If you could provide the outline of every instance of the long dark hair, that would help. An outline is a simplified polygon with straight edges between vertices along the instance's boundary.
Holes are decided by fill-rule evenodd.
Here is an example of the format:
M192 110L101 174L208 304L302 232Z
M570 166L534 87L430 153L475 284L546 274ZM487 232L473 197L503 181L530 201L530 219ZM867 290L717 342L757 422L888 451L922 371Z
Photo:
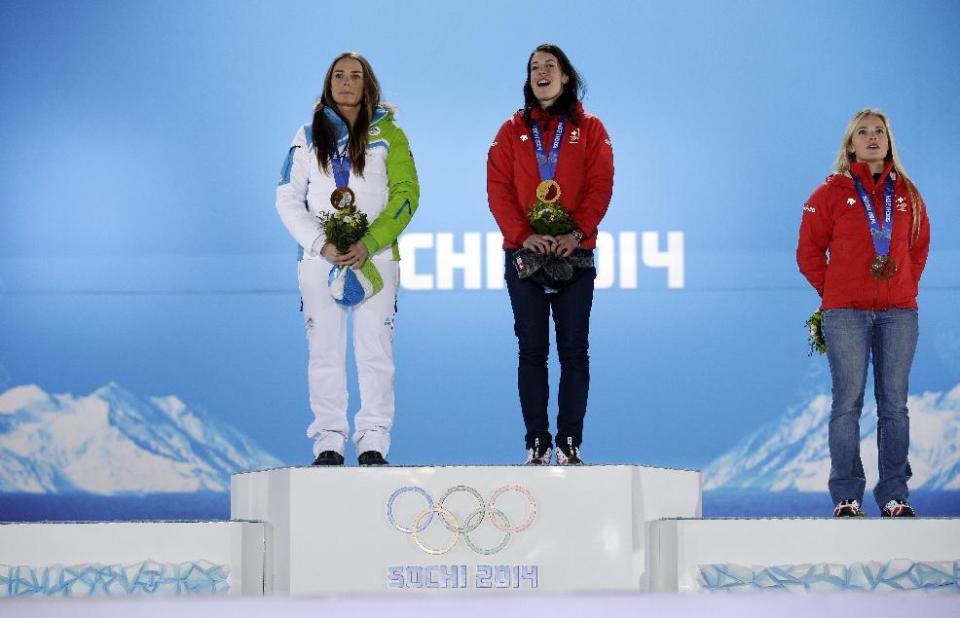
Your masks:
M530 67L534 54L538 52L549 53L557 59L561 70L568 78L567 83L562 86L561 94L554 103L547 108L548 113L565 115L574 125L578 124L578 117L577 110L578 104L585 94L585 84L565 53L557 45L546 43L538 46L530 55L526 64L526 72L523 90L524 94L524 117L528 124L531 122L531 112L540 105L530 84Z
M357 52L344 52L337 56L331 63L325 76L323 92L314 109L312 132L318 163L322 170L329 172L330 161L337 148L337 139L335 127L325 115L324 108L328 107L340 115L332 94L332 82L334 67L342 59L349 58L358 61L362 66L364 82L359 113L352 127L343 119L349 128L349 141L348 146L353 172L362 177L365 164L365 153L370 122L375 109L380 103L380 85L369 62Z

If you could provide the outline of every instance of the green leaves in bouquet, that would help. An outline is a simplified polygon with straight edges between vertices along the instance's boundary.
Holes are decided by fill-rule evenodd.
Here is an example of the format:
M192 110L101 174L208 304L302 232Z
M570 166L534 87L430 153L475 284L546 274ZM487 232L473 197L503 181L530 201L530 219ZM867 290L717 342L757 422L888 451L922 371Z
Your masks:
M369 228L367 216L364 212L355 209L345 210L320 212L316 217L324 229L327 241L335 246L339 253L345 253L349 251L350 247L362 238Z
M813 352L816 351L821 354L825 354L827 350L826 342L823 336L822 325L822 314L820 310L811 315L805 323L808 330L808 340L810 348L807 356L812 356Z
M572 233L577 227L570 214L560 203L549 203L538 200L528 212L528 218L535 233L543 235L555 236Z

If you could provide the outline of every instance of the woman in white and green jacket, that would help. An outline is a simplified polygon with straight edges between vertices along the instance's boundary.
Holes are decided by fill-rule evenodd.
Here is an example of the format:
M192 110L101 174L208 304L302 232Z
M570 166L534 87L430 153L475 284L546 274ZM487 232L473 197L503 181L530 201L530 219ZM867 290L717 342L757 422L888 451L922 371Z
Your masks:
M313 123L298 129L285 161L276 195L276 207L285 226L300 246L299 279L309 352L308 377L310 405L315 418L306 431L314 443L315 465L341 465L348 433L346 368L345 364L347 308L336 303L327 285L332 266L360 268L370 259L382 278L383 288L353 307L353 340L362 406L356 416L353 438L360 465L385 465L395 410L394 391L393 331L399 275L397 239L418 207L419 188L415 166L405 134L395 123L392 108L381 104L378 80L366 59L349 51L335 58L325 77L323 93L314 110ZM348 188L357 209L365 213L370 223L367 233L343 254L328 241L316 215L334 210L333 202L340 200Z

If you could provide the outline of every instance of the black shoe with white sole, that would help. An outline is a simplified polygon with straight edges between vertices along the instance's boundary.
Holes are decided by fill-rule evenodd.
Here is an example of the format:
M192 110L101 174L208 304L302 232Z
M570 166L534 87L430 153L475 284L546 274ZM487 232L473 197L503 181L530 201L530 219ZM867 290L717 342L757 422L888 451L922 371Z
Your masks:
M359 455L358 460L359 465L364 466L381 466L388 465L387 461L380 452L372 450L363 452Z
M331 450L327 450L318 454L312 465L321 466L336 466L343 465L344 459L341 454Z

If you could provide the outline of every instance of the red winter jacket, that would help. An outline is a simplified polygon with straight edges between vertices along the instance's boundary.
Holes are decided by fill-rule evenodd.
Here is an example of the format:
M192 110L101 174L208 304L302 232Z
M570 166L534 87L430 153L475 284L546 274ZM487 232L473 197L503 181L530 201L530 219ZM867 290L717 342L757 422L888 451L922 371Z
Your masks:
M612 195L614 168L611 142L599 118L583 112L582 106L578 104L578 124L567 121L566 132L559 149L555 179L561 187L560 203L568 210L584 237L580 247L591 249L595 248L597 228L607 209ZM526 215L536 200L536 187L541 181L532 136L521 110L502 125L488 153L487 172L487 187L489 206L504 236L503 249L518 249L533 232ZM533 121L540 122L543 142L548 149L554 137L560 116L547 114L537 107L531 114Z
M930 236L929 221L924 207L918 240L909 246L914 204L906 182L891 171L893 162L888 162L876 184L867 164L857 162L851 165L850 173L856 174L871 197L878 220L883 221L883 193L887 175L892 173L895 178L893 220L890 255L898 264L899 270L890 280L878 280L870 273L870 265L875 255L868 219L859 198L853 178L848 174L832 174L811 196L804 206L797 250L798 268L822 297L821 309L846 308L881 311L891 308L917 308L918 285L928 255Z

